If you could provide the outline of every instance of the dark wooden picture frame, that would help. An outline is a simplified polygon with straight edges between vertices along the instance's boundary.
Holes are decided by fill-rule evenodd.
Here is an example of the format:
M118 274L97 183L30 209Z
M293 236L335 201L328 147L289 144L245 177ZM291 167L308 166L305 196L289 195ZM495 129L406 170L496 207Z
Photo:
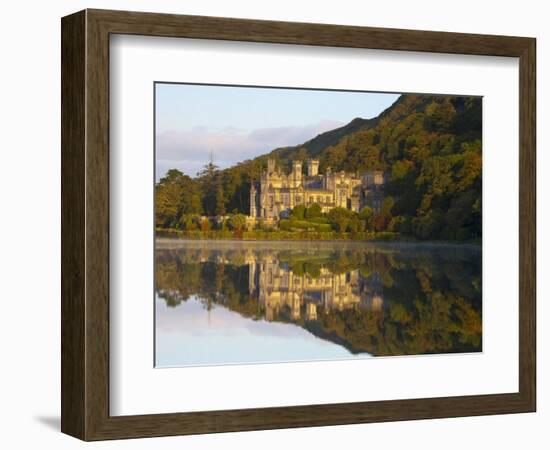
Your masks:
M344 26L99 10L87 10L62 18L62 381L61 428L64 433L86 440L96 440L298 427L525 412L536 411L536 204L535 200L536 174L536 140L535 106L536 42L534 38L482 35ZM253 409L126 416L109 416L109 38L110 34L123 34L375 49L515 57L519 58L520 99L519 159L520 163L519 210L519 392L498 394L281 407Z

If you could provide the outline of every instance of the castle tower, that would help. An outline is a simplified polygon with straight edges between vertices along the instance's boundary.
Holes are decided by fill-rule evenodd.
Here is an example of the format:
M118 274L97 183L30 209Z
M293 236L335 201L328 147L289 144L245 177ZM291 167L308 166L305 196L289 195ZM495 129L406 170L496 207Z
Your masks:
M318 176L319 160L315 159L309 159L308 162L308 169L307 167L308 176Z
M332 180L333 180L331 167L329 166L325 168L325 173L323 177L323 188L332 191L334 188Z
M385 179L384 172L380 170L373 170L364 173L362 177L363 184L368 187L373 186L381 186L385 184Z
M258 197L256 187L254 182L251 183L250 194L250 217L257 217L258 215Z
M384 183L384 175L383 171L379 170L378 170L374 172L374 184L377 185L383 185Z
M268 174L273 174L275 171L275 160L271 158L269 159L268 160L268 165L267 170Z
M292 163L292 173L295 178L301 178L302 174L302 162L298 160L294 160Z

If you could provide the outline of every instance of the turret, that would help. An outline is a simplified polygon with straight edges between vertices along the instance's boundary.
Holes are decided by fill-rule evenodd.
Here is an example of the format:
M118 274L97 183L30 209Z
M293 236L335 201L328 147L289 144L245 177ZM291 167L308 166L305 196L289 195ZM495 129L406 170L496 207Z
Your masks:
M385 183L385 176L383 171L379 170L372 170L374 171L369 171L363 174L361 178L364 185L368 187L383 186Z
M294 160L292 163L292 173L295 177L296 178L301 178L302 172L302 162L298 160Z
M268 160L268 165L267 170L268 174L271 174L275 172L275 160L271 158L269 159Z
M332 190L334 187L334 183L331 181L333 180L331 167L329 165L325 170L323 188L325 189Z
M385 184L384 175L383 171L378 170L374 172L374 184L377 185L383 185Z
M308 176L318 176L319 160L315 159L309 159L308 162Z
M257 192L256 187L254 182L251 183L250 194L250 217L256 217L258 214L258 209Z

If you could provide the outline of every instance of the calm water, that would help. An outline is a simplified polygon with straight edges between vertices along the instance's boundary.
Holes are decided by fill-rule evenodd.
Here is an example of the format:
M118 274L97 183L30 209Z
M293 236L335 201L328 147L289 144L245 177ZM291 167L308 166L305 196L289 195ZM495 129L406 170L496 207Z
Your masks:
M481 351L482 322L481 311L481 249L473 246L315 242L156 241L156 367L221 364L295 361Z

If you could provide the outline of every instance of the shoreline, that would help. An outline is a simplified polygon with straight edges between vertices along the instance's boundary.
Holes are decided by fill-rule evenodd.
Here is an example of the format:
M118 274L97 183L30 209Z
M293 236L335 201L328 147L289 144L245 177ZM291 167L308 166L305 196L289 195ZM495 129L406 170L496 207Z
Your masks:
M164 229L156 228L155 233L155 239L179 240L194 241L268 242L337 242L396 243L427 244L440 245L444 244L461 246L468 245L482 248L482 238L473 238L465 240L438 239L431 239L421 240L409 235L403 235L399 233L386 231L376 232L339 233L334 231L329 233L275 231L255 233L249 231L239 232L221 232L216 230L184 232L173 229Z
M452 247L469 248L482 251L482 246L481 242L440 241L424 241L397 239L393 240L381 239L360 240L342 239L329 239L325 240L307 239L271 239L221 238L217 239L207 238L202 239L198 238L155 236L155 248L157 243L162 245L175 246L179 244L201 243L208 245L224 245L244 244L248 245L256 243L258 244L289 245L293 245L297 243L318 245L331 244L342 244L350 246L364 245L389 246L395 247L399 246L420 247Z

